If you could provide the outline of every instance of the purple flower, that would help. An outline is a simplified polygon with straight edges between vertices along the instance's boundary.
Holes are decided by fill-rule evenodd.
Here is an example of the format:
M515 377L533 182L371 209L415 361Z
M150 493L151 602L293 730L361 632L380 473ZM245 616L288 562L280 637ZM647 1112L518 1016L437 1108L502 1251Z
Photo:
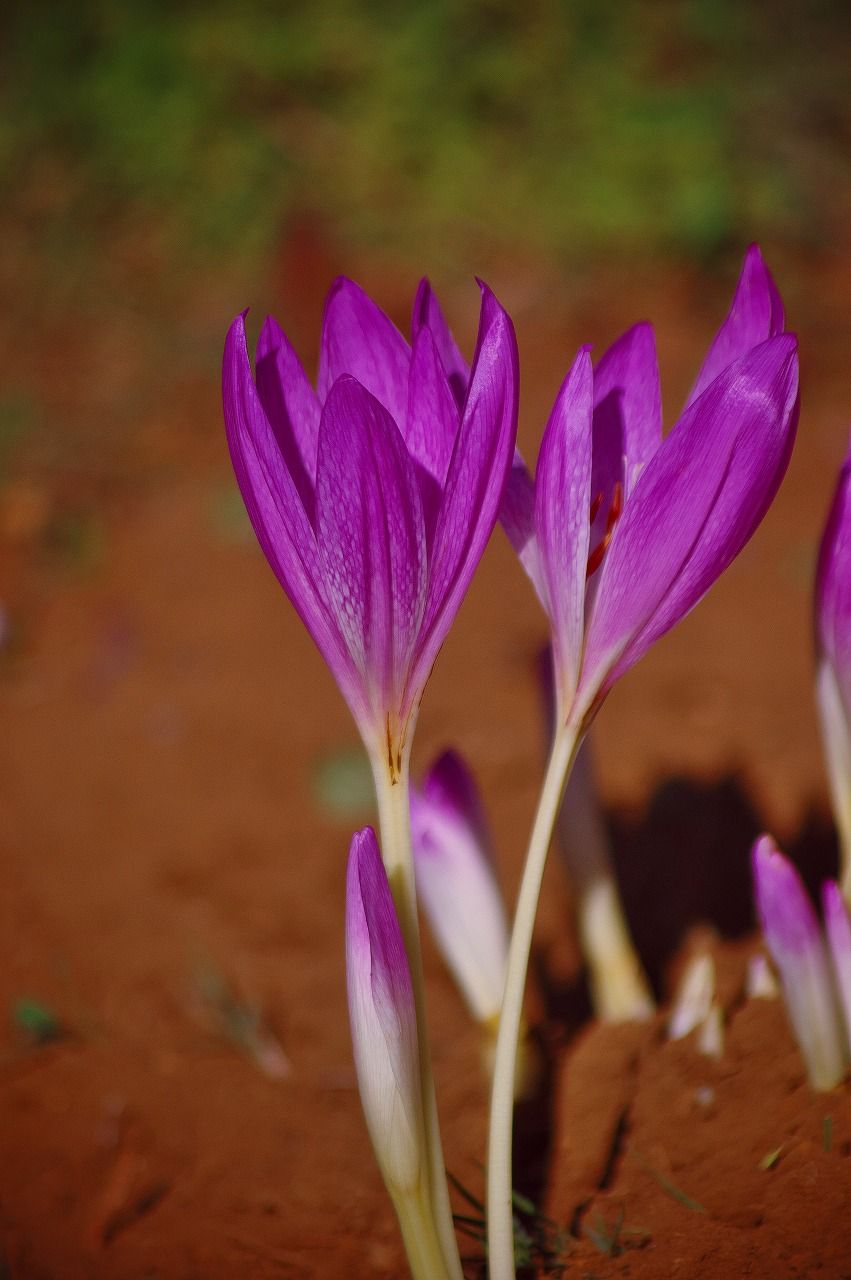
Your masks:
M387 1185L394 1194L415 1192L419 1188L425 1164L422 1107L414 993L404 943L374 831L368 827L353 836L349 855L346 896L346 967L350 1021L359 1089L370 1136Z
M226 341L223 372L224 415L233 465L254 529L273 570L325 658L347 700L373 759L383 757L396 775L423 689L495 522L514 447L518 389L517 349L511 320L484 285L476 356L469 376L428 284L421 285L415 304L411 347L378 307L351 281L337 280L326 303L316 391L311 386L288 339L273 319L266 319L258 341L255 379L250 369L243 314L234 321Z
M498 1017L502 998L508 945L508 931L505 909L493 866L491 842L480 799L472 775L456 752L447 751L435 762L420 788L411 790L411 828L417 891L442 954L454 976L474 1017L481 1023L494 1023Z
M500 515L501 519L550 619L559 715L586 723L619 677L662 635L691 609L747 542L768 508L787 467L797 422L798 370L796 338L785 331L780 297L756 247L748 252L728 317L714 340L678 423L663 440L659 377L652 328L639 323L616 342L593 369L588 348L581 348L560 390L543 436L534 483L517 453Z
M842 885L845 892L851 891L851 456L850 452L843 465L821 543L815 589L815 622L817 657L817 694L832 800L842 848Z
M761 836L752 849L752 863L757 911L766 945L779 972L788 1014L814 1089L830 1090L842 1079L846 1065L845 1037L840 1021L833 975L821 928L814 907L794 866L778 849L769 836Z

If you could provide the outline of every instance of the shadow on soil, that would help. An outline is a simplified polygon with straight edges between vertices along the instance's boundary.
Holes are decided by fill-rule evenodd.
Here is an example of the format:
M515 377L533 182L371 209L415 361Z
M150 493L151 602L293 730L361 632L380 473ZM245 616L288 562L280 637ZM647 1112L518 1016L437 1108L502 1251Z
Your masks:
M736 775L708 782L676 777L665 781L655 791L645 812L636 819L610 811L607 820L618 879L631 932L657 996L662 992L667 969L692 925L709 924L725 939L743 938L755 927L748 851L766 825ZM538 1205L543 1197L549 1167L556 1057L591 1015L590 997L584 980L568 986L554 984L538 956L534 973L545 1000L547 1033L541 1040L546 1065L536 1096L518 1107L515 1120L515 1154L518 1190ZM784 849L798 867L811 893L817 898L823 880L837 874L837 846L833 824L826 814L811 808L804 816L798 831Z

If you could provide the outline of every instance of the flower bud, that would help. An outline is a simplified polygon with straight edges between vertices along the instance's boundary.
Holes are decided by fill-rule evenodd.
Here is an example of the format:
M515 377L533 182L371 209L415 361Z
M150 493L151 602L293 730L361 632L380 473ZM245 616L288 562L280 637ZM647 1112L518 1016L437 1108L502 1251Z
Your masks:
M350 1022L359 1090L372 1143L387 1186L395 1196L415 1192L420 1182L423 1165L423 1124L415 1008L411 974L393 900L374 831L369 826L353 836L349 855L346 898L346 968Z

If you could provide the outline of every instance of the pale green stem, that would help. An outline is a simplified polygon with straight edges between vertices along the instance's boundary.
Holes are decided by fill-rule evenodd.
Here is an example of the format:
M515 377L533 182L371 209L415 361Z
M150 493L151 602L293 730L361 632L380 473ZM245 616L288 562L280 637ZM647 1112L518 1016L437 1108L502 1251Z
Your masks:
M600 809L587 742L579 752L567 786L558 821L560 840L576 897L579 935L583 954L588 965L594 1007L598 1016L605 1021L622 1021L650 1017L654 1008L651 992L629 934L611 864L608 836Z
M392 774L387 758L373 758L372 763L378 806L381 851L407 952L415 999L429 1205L442 1251L442 1266L428 1273L436 1280L462 1280L462 1271L453 1222L440 1135L425 1009L424 987L410 831L408 756Z
M392 1195L413 1280L431 1280L447 1275L446 1267L441 1244L437 1237L429 1197L427 1191L412 1195Z
M512 1198L512 1132L515 1071L525 985L534 924L545 862L564 789L579 743L579 733L574 725L560 728L554 739L524 866L510 943L504 995L496 1047L491 1097L488 1161L487 1213L489 1280L515 1280Z

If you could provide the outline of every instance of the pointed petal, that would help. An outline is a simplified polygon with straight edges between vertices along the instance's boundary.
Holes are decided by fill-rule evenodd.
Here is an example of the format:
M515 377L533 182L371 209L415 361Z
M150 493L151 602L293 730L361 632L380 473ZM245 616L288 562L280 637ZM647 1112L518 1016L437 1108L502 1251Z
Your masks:
M317 467L316 514L317 537L324 572L326 597L373 703L373 727L385 732L387 714L397 712L425 602L425 544L422 509L414 470L396 425L381 404L352 377L341 377L330 390L321 417Z
M459 424L459 412L453 396L431 332L428 328L421 328L415 337L410 368L405 435L406 444L411 455L437 483L439 491L443 488Z
M768 339L784 332L785 324L784 308L779 293L757 245L751 245L746 254L729 313L713 341L685 407L692 404L721 372L751 349Z
M479 797L470 773L456 754L448 752L435 763L420 791L411 790L411 831L418 893L439 948L472 1013L479 1022L486 1023L498 1017L502 1001L508 946L508 928L505 909L495 876Z
M414 692L422 689L442 643L457 612L496 521L515 444L518 402L518 355L512 321L486 286L482 286L483 298L477 350L462 419L451 461L432 545L427 604L413 685Z
M346 969L349 1011L356 1070L363 1109L375 1152L388 1186L394 1192L415 1191L421 1175L422 1151L422 1124L415 1006L411 976L389 885L373 830L367 827L353 836L348 863L346 893Z
M400 428L404 429L407 406L410 349L399 331L381 309L352 281L340 277L332 286L326 302L320 352L317 391L323 405L334 382L344 374L352 374L385 408Z
M576 688L582 652L585 589L589 542L593 387L591 357L585 348L579 352L562 385L545 430L537 466L535 484L535 529L547 612L551 623L558 707L568 708Z
M838 884L831 880L824 883L822 893L826 935L843 1019L846 1052L851 1051L851 918L848 907Z
M846 1057L839 1022L833 979L815 910L793 864L779 852L770 837L764 835L753 845L752 862L757 911L766 944L780 975L788 1014L808 1070L811 1084L817 1089L832 1089L844 1074Z
M544 584L535 530L535 484L519 451L515 450L499 513L500 522L523 567L533 584L543 607L547 609Z
M609 497L617 480L622 480L627 497L641 469L659 447L662 429L661 393L658 363L652 326L646 322L633 326L606 351L594 370L594 468L592 482L592 496L600 492ZM606 510L601 510L596 523L605 523ZM592 545L600 539L592 535Z
M642 472L615 532L603 564L597 599L588 630L582 685L589 703L598 689L604 693L667 630L686 614L746 544L767 510L788 465L797 419L798 368L795 336L784 335L764 343L721 374L702 397L690 407Z
M468 384L470 370L457 345L446 321L441 308L428 280L423 278L420 283L414 300L412 320L412 337L415 341L418 333L423 326L430 330L451 388L458 410L462 408Z
M312 511L320 414L319 400L306 375L295 351L275 319L269 315L262 326L257 348L256 365L257 391L284 458L308 512Z
M262 405L252 378L247 348L244 313L234 321L227 335L223 365L223 404L228 443L235 473L253 528L270 565L329 666L356 715L363 713L360 684L335 622L325 602L322 571L315 536Z

